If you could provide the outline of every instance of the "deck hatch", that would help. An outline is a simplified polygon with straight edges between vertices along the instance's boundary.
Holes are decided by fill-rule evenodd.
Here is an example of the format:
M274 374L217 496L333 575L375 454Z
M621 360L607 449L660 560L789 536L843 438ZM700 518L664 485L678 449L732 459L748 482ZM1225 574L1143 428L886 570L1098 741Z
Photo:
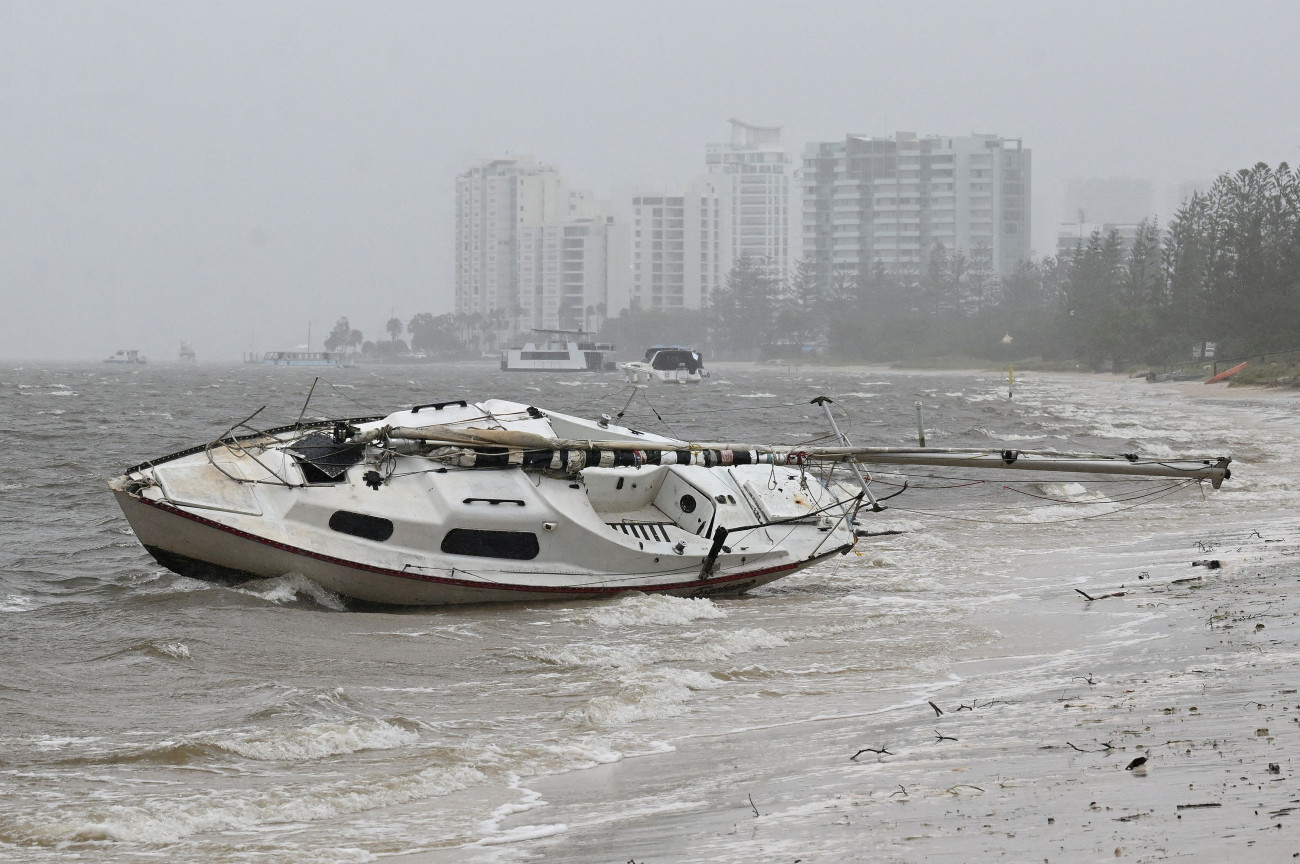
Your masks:
M300 439L288 448L297 459L308 482L337 482L346 472L348 468L362 460L364 445L353 442L337 442L333 436L318 432L313 432Z

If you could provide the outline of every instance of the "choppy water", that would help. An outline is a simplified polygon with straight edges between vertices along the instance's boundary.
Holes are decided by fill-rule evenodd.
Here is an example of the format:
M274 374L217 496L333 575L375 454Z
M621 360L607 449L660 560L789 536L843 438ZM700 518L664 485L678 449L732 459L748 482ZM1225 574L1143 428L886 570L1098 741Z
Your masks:
M117 369L34 365L0 370L0 425L7 450L0 497L0 856L21 860L353 862L406 853L430 860L605 860L574 839L594 831L663 825L662 860L700 860L677 835L694 815L744 807L744 789L789 770L803 724L813 718L852 718L857 729L888 728L891 712L939 690L962 691L954 660L978 646L1031 639L1043 624L1004 611L1073 585L1115 583L1188 563L1205 544L1285 521L1297 502L1295 401L1272 398L1187 399L1184 389L1099 377L1022 375L1009 402L1003 375L727 368L699 387L664 387L634 399L615 376L506 375L486 366L375 367L333 371L317 390L308 414L379 415L411 403L498 396L588 415L625 413L633 424L683 437L791 443L822 435L827 424L808 399L827 393L844 409L841 423L857 444L907 444L915 441L915 401L923 402L928 444L1179 454L1235 454L1234 477L1219 493L1138 497L1165 485L1034 483L1014 475L975 488L919 475L874 527L907 532L864 540L856 553L739 598L712 600L637 596L591 602L360 613L293 574L233 589L188 580L159 568L136 543L104 483L127 465L213 438L263 404L260 426L293 421L315 373L310 370L212 366ZM1053 654L1024 661L1005 686L1033 689L1057 673ZM588 800L552 807L531 785L566 773ZM738 838L708 855L715 860L757 861L755 848ZM1053 621L1062 652L1077 651L1068 622ZM766 742L737 765L736 737ZM824 785L843 765L836 766L802 779ZM602 766L634 763L613 783ZM889 494L901 477L882 474L878 493Z

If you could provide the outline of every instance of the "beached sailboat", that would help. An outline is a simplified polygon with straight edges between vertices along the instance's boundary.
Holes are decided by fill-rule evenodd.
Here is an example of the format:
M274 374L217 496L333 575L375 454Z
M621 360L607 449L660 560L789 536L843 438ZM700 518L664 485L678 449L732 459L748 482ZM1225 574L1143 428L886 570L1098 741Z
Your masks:
M1172 477L1223 482L1230 458L1179 461L1002 451L859 447L790 447L728 443L692 443L494 398L420 405L381 417L303 423L251 432L251 417L211 442L134 466L109 483L138 539L160 564L185 575L229 580L299 573L340 595L372 602L407 605L602 597L630 590L696 597L740 593L849 551L856 541L855 518L881 506L871 495L859 464L911 464ZM852 465L853 482L840 482L828 469Z

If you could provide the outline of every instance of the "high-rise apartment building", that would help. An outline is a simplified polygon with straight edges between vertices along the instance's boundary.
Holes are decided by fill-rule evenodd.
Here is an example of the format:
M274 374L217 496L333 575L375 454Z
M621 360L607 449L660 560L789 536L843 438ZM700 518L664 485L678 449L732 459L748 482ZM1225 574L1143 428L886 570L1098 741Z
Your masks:
M584 192L573 190L555 168L535 162L531 157L521 156L490 161L474 167L457 178L455 309L458 314L496 315L513 329L589 326L588 306L614 315L627 305L627 253L626 226L609 215L608 208Z
M842 141L807 144L803 164L803 258L814 266L820 280L829 287L837 273L862 274L877 262L892 270L920 272L936 243L974 258L985 258L992 269L1005 276L1030 255L1030 210L1031 152L1019 140L990 135L916 137L913 133L899 133L892 137L848 136Z
M791 228L798 223L798 207L791 207L791 187L794 175L793 159L781 143L781 127L756 126L732 118L730 142L707 145L706 162L709 173L726 175L729 179L732 248L727 266L742 255L767 263L778 273L787 274L797 253L797 235Z
M694 181L683 193L668 195L646 195L633 197L631 305L646 310L700 309L707 306L712 295L724 284L732 263L732 224L730 184L726 175L709 175Z
M626 227L610 215L591 215L559 223L520 227L519 262L518 328L599 330L605 318L627 308L628 256Z

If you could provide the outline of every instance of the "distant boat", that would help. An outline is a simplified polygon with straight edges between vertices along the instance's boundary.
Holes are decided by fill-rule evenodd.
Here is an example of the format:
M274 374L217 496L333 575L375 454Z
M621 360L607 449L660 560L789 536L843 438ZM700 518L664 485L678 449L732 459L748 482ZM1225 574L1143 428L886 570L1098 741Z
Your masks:
M196 355L190 343L185 342L181 342L181 346L179 354L179 362L187 364L196 364Z
M556 330L534 329L534 333L547 334L547 339L540 344L536 341L527 342L522 347L504 349L500 355L500 368L504 371L551 371L562 372L585 371L611 371L614 363L605 360L605 354L614 350L612 344L580 341L581 337L589 335L580 330Z
M623 372L627 381L631 383L670 382L683 383L697 383L707 376L700 353L692 349L678 346L653 346L647 350L643 360L618 364L617 369Z
M356 365L349 354L342 352L326 351L322 352L300 351L267 351L260 358L254 353L245 354L244 362L248 364L278 366L318 366L351 367Z
M138 350L132 349L119 350L102 362L109 364L134 365L143 365L147 364L147 358L140 354Z

